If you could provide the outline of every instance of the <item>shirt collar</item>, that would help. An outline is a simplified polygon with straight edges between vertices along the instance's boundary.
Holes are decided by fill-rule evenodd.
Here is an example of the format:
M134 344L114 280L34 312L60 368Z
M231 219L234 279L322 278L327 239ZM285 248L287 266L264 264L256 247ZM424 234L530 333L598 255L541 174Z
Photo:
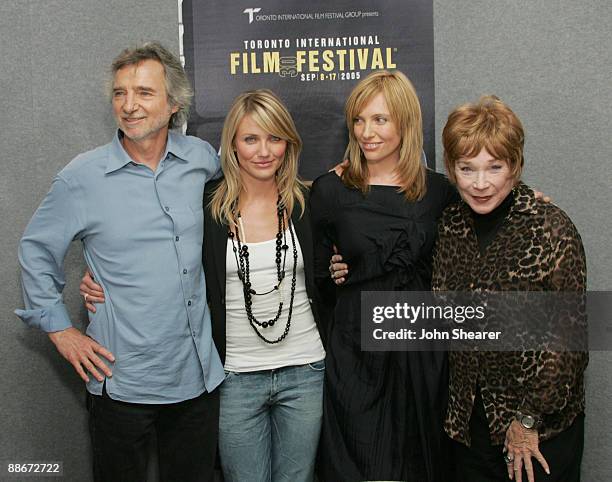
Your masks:
M118 128L110 145L110 150L108 162L106 167L105 174L113 172L122 168L133 161L123 146L121 140L125 134ZM173 158L183 162L187 162L189 153L184 141L184 135L168 130L168 137L165 152L161 158L162 160L168 157L168 153L173 155L168 158Z
M189 149L185 141L186 137L182 134L176 132L172 130L168 130L168 139L166 147L166 150L162 159L164 159L169 153L173 155L174 158L183 162L187 162L189 159Z

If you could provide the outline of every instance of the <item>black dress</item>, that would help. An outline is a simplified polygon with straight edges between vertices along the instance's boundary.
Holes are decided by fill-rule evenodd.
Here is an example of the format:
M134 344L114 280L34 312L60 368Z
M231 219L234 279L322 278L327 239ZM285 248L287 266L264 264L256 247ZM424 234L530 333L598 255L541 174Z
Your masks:
M447 356L440 352L361 352L360 327L360 291L365 290L430 290L432 253L437 231L437 221L446 205L458 199L456 192L443 175L427 171L427 195L420 201L409 203L396 187L373 185L366 196L357 190L346 187L334 172L326 174L316 180L311 191L311 212L315 250L315 274L318 285L331 311L328 329L323 429L320 446L319 477L325 481L394 480L440 482L449 480L446 471L449 467L448 445L442 427L446 405L447 375ZM327 271L333 243L349 265L349 275L343 287L335 288Z

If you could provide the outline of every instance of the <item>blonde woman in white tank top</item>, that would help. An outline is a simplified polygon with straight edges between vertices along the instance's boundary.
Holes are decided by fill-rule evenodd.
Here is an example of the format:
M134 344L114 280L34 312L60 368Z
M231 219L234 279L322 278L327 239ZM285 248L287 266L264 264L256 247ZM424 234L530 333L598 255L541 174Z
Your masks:
M322 394L325 352L317 329L314 284L312 276L313 260L306 187L297 179L297 165L301 142L290 114L280 100L269 90L245 92L236 98L225 120L221 143L221 161L224 178L207 186L205 196L205 235L204 260L214 337L225 367L226 379L220 388L219 449L225 481L312 481L322 415Z

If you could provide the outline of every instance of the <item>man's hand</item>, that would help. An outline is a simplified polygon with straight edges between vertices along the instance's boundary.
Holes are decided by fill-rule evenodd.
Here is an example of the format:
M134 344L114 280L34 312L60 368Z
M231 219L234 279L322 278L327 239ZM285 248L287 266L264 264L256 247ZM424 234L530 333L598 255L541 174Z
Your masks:
M96 310L94 303L104 303L105 301L104 292L101 286L95 282L89 269L87 269L82 279L79 287L81 296L83 296L86 309L94 314Z
M508 475L511 480L514 479L518 482L522 482L522 468L524 466L529 482L535 482L532 463L532 457L536 459L544 469L547 474L551 473L547 462L542 454L539 450L539 440L537 430L524 428L516 419L510 425L506 433L506 439L504 445L507 452L505 457L507 465Z
M85 382L89 382L89 378L85 370L92 374L98 381L102 382L104 378L97 369L102 371L106 377L112 377L112 372L99 357L98 354L104 357L111 362L115 361L114 355L91 338L83 334L73 326L64 330L55 332L48 333L49 337L63 357L71 363L79 375Z

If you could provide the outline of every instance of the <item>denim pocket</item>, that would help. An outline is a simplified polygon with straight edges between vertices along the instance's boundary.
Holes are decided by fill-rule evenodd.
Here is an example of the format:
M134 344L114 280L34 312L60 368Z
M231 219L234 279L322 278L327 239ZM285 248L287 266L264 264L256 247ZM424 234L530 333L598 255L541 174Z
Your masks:
M224 370L225 376L225 380L227 380L234 377L238 375L237 373L232 371Z
M308 364L308 367L313 370L316 371L324 371L325 369L325 361L323 358L322 360L311 363Z

